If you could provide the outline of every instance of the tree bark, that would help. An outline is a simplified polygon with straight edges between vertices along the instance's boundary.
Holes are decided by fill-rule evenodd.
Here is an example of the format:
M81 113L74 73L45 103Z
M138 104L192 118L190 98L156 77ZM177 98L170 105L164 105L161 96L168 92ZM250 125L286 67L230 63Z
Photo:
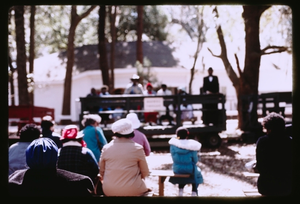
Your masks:
M64 84L63 103L62 111L62 115L70 115L71 109L71 97L72 77L72 73L74 62L74 44L75 34L76 28L79 22L89 14L96 6L92 6L85 12L79 16L77 13L77 7L72 5L71 10L71 24L69 30L68 40L67 57L67 63L65 80Z
M14 7L15 13L16 35L17 58L16 63L17 63L18 83L18 87L19 105L30 105L29 101L28 86L27 81L26 60L27 62L25 43L24 19L24 6L16 6Z
M217 31L218 37L220 42L221 50L221 54L217 55L213 54L211 50L209 49L213 56L221 58L225 68L228 76L232 82L236 92L238 103L238 127L244 130L252 130L256 128L258 124L257 120L258 118L257 113L258 91L260 61L262 53L260 46L259 35L259 22L261 15L270 6L243 6L244 11L243 16L245 24L245 42L246 46L245 51L245 60L244 71L241 70L237 56L235 55L238 71L240 76L238 77L231 65L228 59L226 46L221 26L218 24ZM218 18L218 12L217 7L213 10Z
M36 7L34 6L30 6L31 10L30 23L30 45L29 62L29 73L33 73L34 69L34 65L35 51L35 37L34 39L35 33L35 13ZM30 103L32 105L34 105L34 90L33 90L29 93ZM32 80L34 80L33 78Z
M259 36L259 25L261 14L271 6L243 6L244 11L242 16L243 16L245 24L245 60L243 73L240 77L242 78L239 91L238 92L238 101L239 121L244 121L244 123L240 125L243 130L251 130L257 128L259 125L257 120L258 118L257 112L258 96L259 74L260 65L261 57L261 52Z
M99 43L98 46L98 51L100 56L99 59L99 64L102 74L102 80L104 85L109 85L110 83L109 73L109 69L107 57L106 43L105 34L105 25L106 11L106 7L105 5L101 5L99 11L99 17L98 36Z
M14 79L13 77L15 69L14 68L12 64L11 56L9 55L8 57L8 61L10 69L11 73L10 71L9 77L10 91L11 98L10 99L11 101L11 105L14 106L15 104L15 99L14 84Z
M115 25L116 17L117 7L115 4L114 6L110 6L110 21L111 39L111 44L110 61L110 71L111 69L110 78L110 87L109 85L110 91L112 91L114 90L114 74L115 62L114 64L115 56L115 52L116 34L116 29Z
M139 5L138 7L137 5L137 15L138 13L137 20L137 34L136 51L136 59L141 65L143 68L143 47L142 43L143 25L143 6ZM143 74L141 74L139 80L142 85L144 84L143 81L144 81L143 76Z
M136 57L137 61L139 61L143 66L143 55L142 42L143 26L143 6L139 5L138 7L137 5L137 14L138 12L137 21L137 48Z

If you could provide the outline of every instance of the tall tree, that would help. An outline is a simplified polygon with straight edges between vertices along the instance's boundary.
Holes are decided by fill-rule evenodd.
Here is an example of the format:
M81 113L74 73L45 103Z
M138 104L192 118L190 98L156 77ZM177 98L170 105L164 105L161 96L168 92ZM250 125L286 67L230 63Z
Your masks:
M102 74L102 78L103 84L108 85L110 84L109 71L107 56L106 46L105 29L106 10L106 6L104 5L100 5L99 11L99 15L98 34L98 43L99 41L98 47L98 51L100 56L99 59L99 66L101 70Z
M89 13L97 6L92 6L86 11L83 14L79 15L77 13L77 6L73 5L71 8L71 22L69 30L68 38L67 57L67 61L66 74L64 83L63 104L62 111L62 115L70 115L71 105L71 93L72 77L72 73L74 62L74 43L76 27L82 19L89 15Z
M116 5L109 7L110 23L111 43L110 60L110 71L111 69L110 78L110 83L109 88L111 91L114 90L114 70L115 66L114 64L115 56L115 52L116 34L116 28L115 23L116 19L117 7Z
M35 33L35 15L36 7L33 5L34 6L30 6L30 14L31 12L30 21L30 44L29 61L29 73L32 74L33 74L34 68L35 48L35 37L34 39ZM34 94L33 85L31 85L32 89L29 93L30 103L32 105L34 105ZM33 78L31 79L32 81L33 79ZM31 82L34 83L33 81Z
M217 25L217 33L221 49L221 55L216 55L209 49L213 56L221 58L228 76L232 82L236 92L238 103L238 120L239 122L238 127L244 130L254 130L261 127L257 121L258 117L257 112L258 87L260 62L262 55L287 51L287 47L277 46L268 46L262 49L260 48L259 31L259 26L260 18L263 12L271 6L243 6L243 15L245 26L245 58L244 69L242 70L239 64L239 59L235 53L236 64L237 62L238 76L233 69L231 64L228 59L227 50L221 25ZM220 17L216 6L214 10L217 18Z
M15 12L15 16L16 34L17 60L16 61L17 64L18 82L18 87L19 105L29 105L29 96L28 91L27 76L26 65L27 59L26 54L25 41L24 20L24 6L15 6L14 8Z
M143 50L142 43L143 25L143 7L142 5L138 5L137 8L137 32L136 53L136 58L138 62L142 65L143 65ZM143 83L143 79L141 78L140 77L140 82Z

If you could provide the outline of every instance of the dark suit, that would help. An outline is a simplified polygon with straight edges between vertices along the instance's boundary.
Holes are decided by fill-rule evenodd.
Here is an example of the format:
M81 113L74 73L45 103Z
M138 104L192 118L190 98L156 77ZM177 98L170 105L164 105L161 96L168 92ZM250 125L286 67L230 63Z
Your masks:
M203 92L206 93L206 91L209 91L213 93L218 93L219 91L219 86L218 77L216 76L211 76L213 77L212 81L209 81L209 76L205 77L204 76L203 83Z
M206 109L204 110L203 111L203 115L202 119L204 124L208 125L210 123L214 123L212 124L217 125L218 121L218 115L219 117L218 110L218 104L203 104L203 109ZM209 80L209 76L203 78L203 84L202 91L205 95L207 91L208 91L212 93L219 93L219 84L218 77L216 76L210 76L212 77L212 81Z

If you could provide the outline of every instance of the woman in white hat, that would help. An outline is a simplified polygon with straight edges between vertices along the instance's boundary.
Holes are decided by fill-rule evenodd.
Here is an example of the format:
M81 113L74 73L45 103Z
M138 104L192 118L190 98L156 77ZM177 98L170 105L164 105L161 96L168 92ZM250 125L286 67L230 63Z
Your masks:
M119 120L112 124L112 130L116 137L106 145L103 147L101 156L100 161L100 174L102 178L103 182L103 191L106 196L141 196L145 193L149 191L143 179L149 175L149 171L144 152L143 148L141 145L134 142L130 138L134 137L134 132L131 121L125 118Z
M146 136L141 132L138 130L137 130L140 126L140 121L136 113L130 113L125 117L128 119L132 122L132 124L134 131L134 137L130 139L132 139L135 142L143 146L144 150L146 156L149 156L151 151L151 148Z
M97 114L89 114L83 116L82 124L85 128L83 130L84 137L83 138L87 146L93 153L95 157L97 162L99 162L101 151L104 145L108 143L104 135L103 131L99 126L99 125L101 121L101 117Z

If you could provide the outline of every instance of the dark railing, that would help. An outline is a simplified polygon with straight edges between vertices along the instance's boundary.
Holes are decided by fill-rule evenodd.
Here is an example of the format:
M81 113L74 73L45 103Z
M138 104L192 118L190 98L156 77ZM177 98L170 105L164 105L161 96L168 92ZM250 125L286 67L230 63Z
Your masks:
M128 113L133 112L137 113L141 121L143 121L143 113L148 112L166 112L166 109L162 110L156 110L154 109L150 111L144 109L144 98L163 98L163 106L168 107L171 105L174 107L172 111L176 113L175 124L170 128L149 128L145 129L141 128L141 131L147 135L160 134L174 134L176 128L182 125L181 117L182 111L180 108L180 104L187 104L196 105L197 103L197 108L193 108L193 111L206 111L208 112L213 110L210 107L206 108L205 104L215 104L218 114L218 118L217 123L212 125L206 126L195 126L190 129L197 128L193 131L199 132L212 131L216 132L220 132L226 129L226 121L225 100L225 96L222 94L213 94L209 95L180 95L158 96L130 95L111 95L103 97L92 97L80 98L81 106L81 113L79 117L81 122L81 120L84 114L92 113L101 115L105 114L122 113L124 118ZM116 107L120 107L123 111L115 111ZM106 132L106 127L102 129ZM80 123L80 128L83 128Z

